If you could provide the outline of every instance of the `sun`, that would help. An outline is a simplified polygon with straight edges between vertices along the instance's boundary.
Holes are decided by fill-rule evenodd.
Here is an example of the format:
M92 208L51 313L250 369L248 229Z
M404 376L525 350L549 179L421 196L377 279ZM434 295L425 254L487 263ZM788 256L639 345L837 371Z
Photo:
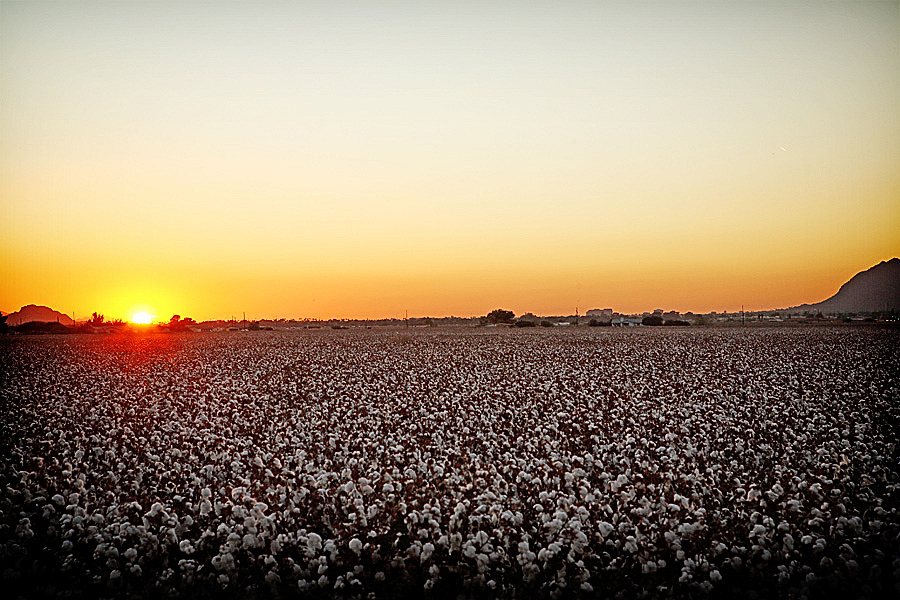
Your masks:
M136 312L132 317L132 323L137 324L150 324L152 321L155 315L151 315L146 312Z

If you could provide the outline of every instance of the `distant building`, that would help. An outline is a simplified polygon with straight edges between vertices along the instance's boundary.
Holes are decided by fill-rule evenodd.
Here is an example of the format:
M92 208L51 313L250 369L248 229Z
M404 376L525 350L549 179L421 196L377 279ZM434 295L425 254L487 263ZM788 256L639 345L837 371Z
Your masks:
M587 311L586 315L589 317L601 317L608 320L611 320L613 316L613 309L609 308L605 308L603 309L591 309Z
M641 319L630 317L621 316L612 321L612 326L621 327L629 327L642 326Z

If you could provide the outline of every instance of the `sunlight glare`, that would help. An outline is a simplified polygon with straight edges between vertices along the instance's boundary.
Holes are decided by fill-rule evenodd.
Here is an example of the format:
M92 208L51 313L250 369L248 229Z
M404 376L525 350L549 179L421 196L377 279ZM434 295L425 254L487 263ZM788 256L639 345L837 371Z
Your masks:
M149 314L145 312L139 312L134 314L132 318L132 322L136 324L150 324L155 316Z

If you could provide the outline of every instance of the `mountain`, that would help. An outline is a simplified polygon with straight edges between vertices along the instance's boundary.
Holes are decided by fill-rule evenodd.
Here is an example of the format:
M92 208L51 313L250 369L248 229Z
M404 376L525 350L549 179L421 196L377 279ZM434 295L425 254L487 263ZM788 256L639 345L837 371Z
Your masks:
M64 314L44 306L39 306L31 304L23 307L19 310L8 315L7 326L16 326L25 323L34 321L43 322L58 322L69 327L73 325L73 320Z
M814 304L806 304L790 309L816 311L824 313L845 313L874 312L900 310L900 258L895 257L887 261L883 261L867 270L857 274L843 285L835 295L821 302Z

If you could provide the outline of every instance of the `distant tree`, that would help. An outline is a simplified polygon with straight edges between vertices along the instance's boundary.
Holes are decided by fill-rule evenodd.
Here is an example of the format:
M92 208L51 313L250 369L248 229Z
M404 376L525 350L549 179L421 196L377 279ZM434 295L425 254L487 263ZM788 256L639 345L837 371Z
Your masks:
M104 325L104 315L96 312L93 312L91 317L88 322L92 327L98 327Z
M181 332L190 330L191 327L196 326L196 322L191 318L183 318L179 315L175 313L171 318L166 328L171 332Z
M642 324L646 326L658 326L663 325L663 317L656 315L650 315L642 319Z
M536 327L536 322L531 320L524 320L520 319L515 322L514 326L519 328L526 327Z
M7 315L0 315L0 333L6 333L9 329L9 327L6 322L8 317Z
M512 323L515 317L514 313L511 311L500 309L496 309L487 314L485 318L488 322L493 324L506 323Z
M662 323L666 326L688 326L691 324L687 321L674 319L676 320L667 320Z
M546 320L542 320L540 323L540 326L543 327L553 327L553 325L550 321Z

